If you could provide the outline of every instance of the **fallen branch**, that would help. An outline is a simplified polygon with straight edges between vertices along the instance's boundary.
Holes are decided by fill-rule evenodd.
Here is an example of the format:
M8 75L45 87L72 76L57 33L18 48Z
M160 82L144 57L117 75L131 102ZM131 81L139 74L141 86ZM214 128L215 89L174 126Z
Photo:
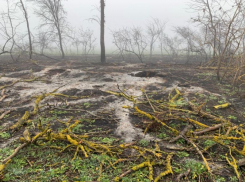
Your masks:
M212 175L211 170L211 168L210 168L206 159L203 155L199 148L197 146L192 140L185 137L182 138L184 139L189 143L193 145L193 146L202 158L209 173Z
M18 152L23 148L29 144L27 143L23 143L23 144L16 148L12 154L8 157L1 162L4 163L5 163L17 155Z
M238 167L236 159L233 157L231 152L231 148L229 148L229 152L230 156L232 159L232 161L230 161L227 154L226 155L226 159L229 165L233 167L234 170L238 180L240 181L240 175L238 171Z
M26 142L24 143L15 149L13 153L8 157L2 161L3 165L5 162L5 166L13 157L15 157L20 150L31 143L34 142L47 131L48 128L45 129L47 130L42 131L44 132L39 133L31 139L31 137L29 141L26 140L27 136L29 139L30 135L28 130L25 130L23 134L24 138L22 137L20 137L20 140ZM4 169L3 167L2 171ZM2 172L1 170L0 173Z
M155 178L154 182L158 182L162 177L168 175L169 174L173 174L173 172L171 166L171 160L173 155L169 154L166 159L166 171L165 171L161 173Z
M19 129L23 124L28 123L32 120L29 120L31 116L36 116L34 115L38 114L39 110L39 104L42 100L56 92L59 88L63 87L65 85L63 85L61 86L49 93L44 94L36 96L35 104L34 107L33 111L29 113L27 110L24 115L13 125L9 128L13 131L15 131Z
M153 180L153 166L156 165L164 165L165 163L157 162L151 162L148 160L144 162L143 162L140 164L135 166L123 173L119 176L114 179L115 182L119 182L122 178L129 174L142 168L148 167L149 169L149 177L148 177L152 182ZM154 181L155 182L156 182L164 175L168 175L166 174L172 173L170 162L172 155L168 155L166 159L166 164L166 166L167 170L161 173Z
M149 98L145 91L142 89L142 93L143 92L145 96L153 111L155 114L156 111Z
M204 134L204 133L218 129L224 126L224 124L217 124L217 125L210 127L200 131L193 132L193 134L198 135Z
M176 94L168 101L171 103L172 103L181 95L180 91L176 88L175 89Z
M182 151L186 150L184 151L190 151L190 149L182 146L180 145L169 143L170 142L161 141L160 144L161 147L169 150Z
M1 90L5 88L10 87L16 84L16 83L23 82L32 82L37 81L44 76L40 76L42 77L36 77L31 79L23 80L17 80L12 82L11 84L2 86L1 85L0 90Z
M158 123L174 132L175 134L179 134L179 131L169 126L163 122L159 120L159 119L154 116L152 116L152 115L141 110L136 106L134 108L136 111L137 112L142 115Z
M192 102L188 102L190 106L192 109L193 110L199 115L202 117L207 117L205 118L211 119L217 122L228 123L230 123L228 120L214 116L201 110L202 109L198 109Z
M5 111L0 117L0 120L2 120L5 116L11 112L11 110L7 110L9 111Z

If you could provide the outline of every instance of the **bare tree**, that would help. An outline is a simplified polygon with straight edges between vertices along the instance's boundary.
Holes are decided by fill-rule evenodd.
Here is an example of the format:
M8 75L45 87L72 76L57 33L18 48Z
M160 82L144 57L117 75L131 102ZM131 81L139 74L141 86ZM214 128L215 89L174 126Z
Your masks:
M75 46L77 55L79 54L79 47L81 43L81 42L78 35L77 36L77 32L75 30L71 30L70 34L69 32L70 35L68 36L71 40L71 46Z
M94 33L93 31L89 29L85 29L85 31L82 27L78 32L73 30L72 32L71 30L69 37L71 40L71 45L76 47L77 54L80 54L79 51L81 49L82 54L87 62L88 55L92 53L93 52L95 48L95 44L96 38L94 37Z
M129 33L128 31L130 39L126 39L126 47L125 51L131 53L135 54L142 63L143 63L144 53L147 47L147 43L145 35L143 33L142 29L138 27L134 27L133 29L132 27Z
M120 42L120 47L118 47L120 52L125 52L133 54L143 63L144 54L147 47L147 42L146 37L143 33L142 29L139 27L135 27L128 29L126 28L116 31L113 32L114 36L115 34L116 41L113 42Z
M149 38L150 54L150 60L152 60L152 56L154 48L154 46L156 42L159 38L162 32L163 33L165 28L165 24L167 23L162 22L158 19L154 18L156 19L152 19L152 20L148 26L147 27L147 33Z
M166 34L163 32L161 32L159 36L159 46L161 53L162 58L163 58L165 49L165 40Z
M207 53L205 49L205 46L204 41L205 41L204 37L201 36L202 32L196 32L191 29L188 27L175 27L175 31L183 40L184 43L185 41L185 46L184 51L186 52L187 58L187 64L191 58L190 56L194 54L202 56L205 56L205 59L207 59Z
M94 52L96 38L93 35L93 31L89 29L86 30L80 29L79 33L80 41L80 42L82 46L82 54L85 58L86 62L88 57L88 56L93 50Z
M65 33L68 27L67 26L66 17L66 13L62 4L62 0L32 0L39 6L39 10L35 10L35 12L40 19L41 19L43 23L39 26L42 27L44 27L45 26L49 28L49 31L53 32L57 32L56 33L58 37L58 43L60 51L61 51L62 57L63 58L65 57L64 46L63 47Z
M159 38L159 47L161 51L162 56L162 58L165 53L171 57L171 61L172 60L178 59L177 58L182 49L181 47L182 45L182 41L179 37L175 36L174 37L170 37L167 35L163 33L162 33Z
M33 49L32 43L31 32L30 28L28 15L27 10L23 2L23 0L20 0L20 4L19 2L18 4L23 12L25 19L26 24L28 33L29 47L29 59L32 59Z
M123 35L122 37L122 33L119 29L119 31L112 31L113 40L113 44L116 46L118 53L120 56L122 60L124 60L125 46L125 40Z
M0 31L0 34L2 38L3 41L4 39L4 43L2 47L2 51L1 51L0 55L2 54L9 53L13 61L18 61L19 56L18 55L16 59L13 52L14 49L17 45L15 40L16 38L17 32L16 30L22 22L14 23L14 20L17 20L17 18L15 15L16 10L15 8L11 8L11 4L10 4L9 0L6 0L7 8L7 10L3 12L1 12Z
M192 0L191 8L195 10L199 13L197 17L192 19L193 21L206 28L206 34L208 39L206 39L206 44L212 47L214 60L217 66L217 79L221 81L224 76L224 74L221 78L220 72L221 66L224 65L228 66L232 60L234 55L238 52L241 47L242 42L245 32L245 13L244 0L232 0L228 1L220 0Z
M186 46L185 51L187 54L187 63L190 59L190 55L192 51L193 52L195 51L194 48L193 35L194 37L193 33L189 27L175 27L175 32L184 40L187 47Z
M54 39L52 35L53 34L48 33L50 32L44 31L40 31L36 36L36 41L33 43L36 44L37 47L39 47L39 51L41 55L44 55L44 50L49 48L50 50L50 44L51 44L53 39Z

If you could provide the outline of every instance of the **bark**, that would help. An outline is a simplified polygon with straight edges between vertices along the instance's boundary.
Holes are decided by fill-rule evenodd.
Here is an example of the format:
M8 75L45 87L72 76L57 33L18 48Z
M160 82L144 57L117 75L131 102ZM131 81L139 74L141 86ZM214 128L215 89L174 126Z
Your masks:
M105 40L104 42L105 36L105 12L104 14L105 6L105 1L103 0L101 0L101 19L100 23L101 23L100 27L101 29L100 34L100 38L101 54L101 62L104 63L106 62L105 51Z

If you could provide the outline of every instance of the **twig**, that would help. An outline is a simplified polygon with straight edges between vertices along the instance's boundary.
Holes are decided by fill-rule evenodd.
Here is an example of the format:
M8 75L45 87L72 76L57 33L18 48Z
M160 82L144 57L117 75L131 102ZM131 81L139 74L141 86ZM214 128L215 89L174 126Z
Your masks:
M11 83L12 84L1 86L0 89L1 90L5 88L13 86L17 83L24 82L29 82L40 81L38 80L44 76L39 76L41 77L36 77L31 79L23 80L19 79L21 80L16 80Z
M189 167L187 171L182 173L178 175L175 181L178 182L180 182L181 178L183 178L185 175L187 177L189 174L191 170Z
M145 94L145 95L147 99L147 100L149 103L154 113L156 112L156 111L151 102L149 99L149 98L145 91L142 92Z
M203 111L198 109L192 102L188 102L190 106L192 109L193 110L196 112L198 112L196 113L202 117L206 117L206 118L215 120L217 122L229 123L229 121L225 119L217 117Z
M131 172L134 170L130 169L129 170L123 173L119 176L119 180L120 179L131 173Z
M176 141L184 136L185 136L185 135L189 130L190 129L193 127L191 125L187 125L181 132L180 134L169 141L169 143L172 143Z
M184 139L189 143L193 145L193 146L200 155L202 158L208 171L211 175L212 176L211 168L210 168L206 159L203 155L202 153L195 143L191 140L185 137L181 137Z
M13 154L12 154L8 157L1 162L4 163L5 163L9 160L16 156L19 151L23 148L29 144L30 143L24 143L15 149Z
M85 135L89 135L90 136L98 134L107 134L111 132L113 130L110 129L106 131L105 131L91 132L83 134Z
M11 112L11 110L7 110L9 111L5 111L0 117L0 120L4 118L5 116Z
M130 95L126 92L125 94L124 91L121 90L118 84L117 82L117 84L118 90L125 95Z

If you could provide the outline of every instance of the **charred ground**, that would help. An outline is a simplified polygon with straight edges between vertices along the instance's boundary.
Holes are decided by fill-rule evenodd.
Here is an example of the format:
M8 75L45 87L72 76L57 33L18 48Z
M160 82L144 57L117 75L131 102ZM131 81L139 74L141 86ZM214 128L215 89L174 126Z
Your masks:
M142 64L110 62L106 64L91 63L74 60L64 61L46 60L40 61L11 63L6 60L0 63L0 85L1 93L0 111L2 115L1 122L1 139L0 160L6 162L6 158L14 153L14 149L24 144L24 146L2 171L2 181L109 181L113 180L134 181L151 181L152 177L156 181L236 181L244 179L244 157L243 140L245 105L243 99L244 87L237 88L225 83L220 84L215 78L215 70L202 68L195 64L151 63ZM30 134L31 141L26 140L18 141L27 130ZM229 103L228 107L215 110L214 106ZM198 135L194 132L203 131L206 127L211 130ZM176 136L181 136L178 140L172 141ZM25 119L27 110L30 115ZM40 137L33 139L41 133ZM21 124L16 126L16 122ZM188 131L183 131L188 127Z

